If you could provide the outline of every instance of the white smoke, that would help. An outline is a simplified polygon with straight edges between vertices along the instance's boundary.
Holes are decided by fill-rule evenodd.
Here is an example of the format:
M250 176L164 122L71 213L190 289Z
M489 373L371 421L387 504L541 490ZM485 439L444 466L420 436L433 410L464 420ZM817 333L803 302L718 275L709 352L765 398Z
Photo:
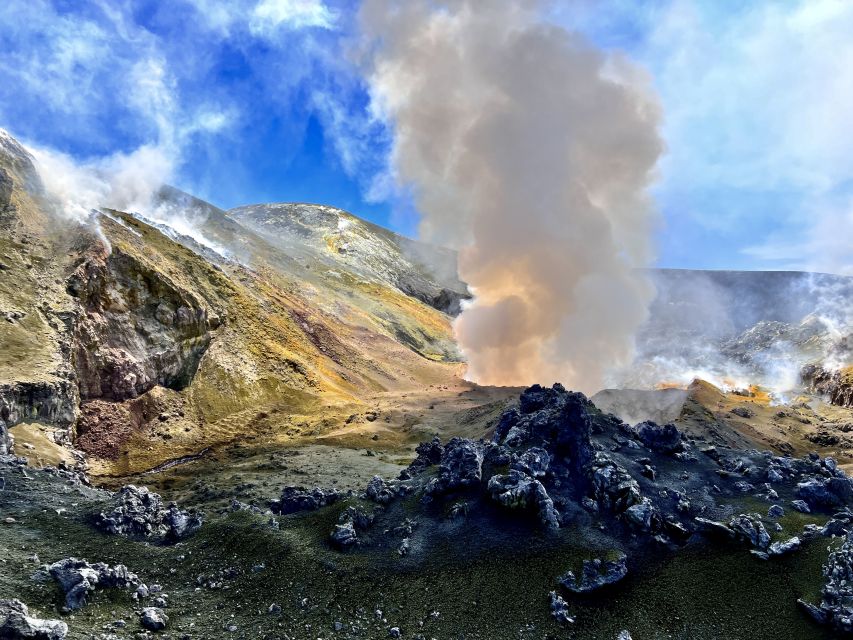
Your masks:
M362 61L377 114L393 124L395 135L392 163L398 181L412 188L422 219L419 232L427 240L460 248L460 277L471 285L475 298L454 325L469 366L468 377L488 385L559 381L588 392L600 388L608 368L631 361L634 333L644 320L654 289L643 272L634 269L652 260L651 237L657 218L646 191L663 146L657 132L661 112L642 72L623 59L597 50L582 37L541 20L541 4L534 1L419 0L403 3L386 0L366 0L359 15L365 37Z
M92 211L103 207L125 211L147 211L152 208L154 196L159 188L173 176L174 166L174 156L165 149L157 146L143 146L128 154L118 154L85 162L78 162L68 155L51 149L29 146L46 192L56 205L57 212L80 223L88 221Z
M135 214L149 223L153 222L175 232L168 232L174 237L187 236L204 246L224 255L222 248L207 238L201 230L202 219L193 212L173 203L164 203L159 197L160 190L175 179L182 157L182 149L191 135L199 131L212 132L224 127L228 119L222 114L201 114L191 127L180 127L161 114L160 121L161 141L143 145L129 153L119 152L107 156L81 161L59 151L34 145L27 146L41 179L47 199L53 212L69 220L92 226L109 250L109 244L98 223L99 212L104 209L112 209Z

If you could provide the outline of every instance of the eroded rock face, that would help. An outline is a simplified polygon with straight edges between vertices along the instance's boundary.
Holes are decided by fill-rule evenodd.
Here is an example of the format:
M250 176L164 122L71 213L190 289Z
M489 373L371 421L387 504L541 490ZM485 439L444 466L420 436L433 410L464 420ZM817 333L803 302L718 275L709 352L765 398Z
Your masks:
M0 384L0 418L8 427L24 421L30 420L43 422L66 428L70 427L77 420L79 398L76 384L71 380L58 380L50 382L17 382Z
M90 255L67 280L67 291L80 302L81 312L74 331L74 360L82 400L100 398L115 400L134 398L157 385L179 389L189 384L219 322L218 316L210 314L207 306L193 294L183 289L165 274L154 270L115 248L109 256Z
M66 623L58 620L44 620L30 616L28 607L16 598L9 600L0 600L0 638L12 640L24 639L43 640L63 640L69 631Z
M834 371L828 370L818 365L809 365L804 367L801 373L802 380L816 393L827 396L832 404L845 407L853 407L853 372L849 369L841 371Z
M127 484L118 492L115 509L108 513L101 512L95 519L96 526L109 533L131 537L150 538L166 542L174 542L194 534L202 526L202 517L198 514L181 510L173 503L166 507L161 497L145 488Z
M14 186L13 180L11 176L4 168L0 167L0 210L1 210L7 207L11 204L11 198Z

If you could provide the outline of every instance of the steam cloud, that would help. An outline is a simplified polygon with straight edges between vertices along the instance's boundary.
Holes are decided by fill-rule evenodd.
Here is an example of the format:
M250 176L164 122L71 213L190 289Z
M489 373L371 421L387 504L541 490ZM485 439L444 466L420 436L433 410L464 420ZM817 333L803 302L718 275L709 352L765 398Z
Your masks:
M650 239L657 217L646 192L663 145L658 135L660 109L641 72L622 58L601 53L582 37L540 20L542 6L536 1L521 2L461 0L395 2L391 0L366 0L359 15L366 40L362 59L377 114L394 123L395 139L391 163L398 180L412 188L421 217L421 237L460 248L460 277L471 285L476 298L459 316L454 328L469 364L468 377L484 384L516 385L557 380L588 392L600 388L609 368L632 360L634 331L643 323L655 288L637 267L648 264L653 254Z
M226 251L206 237L201 230L202 220L197 212L178 203L163 202L159 196L161 189L173 179L182 157L182 145L193 130L180 130L169 121L161 128L169 134L156 143L143 145L128 153L119 152L80 163L68 155L46 147L28 146L28 150L32 155L47 197L55 214L78 223L91 226L109 250L109 242L101 230L98 220L99 211L103 208L113 209L135 214L146 222L161 225L174 237L187 235L200 244L223 255Z

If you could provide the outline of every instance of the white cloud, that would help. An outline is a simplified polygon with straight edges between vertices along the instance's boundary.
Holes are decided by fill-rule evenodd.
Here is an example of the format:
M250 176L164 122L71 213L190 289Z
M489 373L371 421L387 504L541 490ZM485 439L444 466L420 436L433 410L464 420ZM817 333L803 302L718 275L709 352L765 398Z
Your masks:
M320 0L261 0L253 9L250 21L250 27L253 33L270 33L280 28L297 29L316 27L327 29L333 28L337 15Z

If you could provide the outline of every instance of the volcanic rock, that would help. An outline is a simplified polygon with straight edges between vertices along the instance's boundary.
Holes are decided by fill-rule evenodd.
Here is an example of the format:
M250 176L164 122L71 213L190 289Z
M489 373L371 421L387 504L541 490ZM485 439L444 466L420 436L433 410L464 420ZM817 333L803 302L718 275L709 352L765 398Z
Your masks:
M65 607L69 610L77 610L84 606L89 595L97 588L107 588L111 587L126 588L139 584L139 578L128 570L126 566L119 564L112 567L104 563L90 564L84 560L73 558L66 558L50 565L48 569L50 574L59 584L65 596Z
M426 490L427 495L442 494L455 490L473 487L480 484L482 477L482 467L484 455L484 444L457 437L450 440L444 447L439 467L439 475L428 483Z
M296 486L288 486L283 489L280 499L271 501L270 506L273 512L284 515L301 511L315 510L337 502L343 495L336 489L325 490L317 487L311 490Z
M771 540L770 536L762 523L758 514L740 514L732 518L729 523L729 527L734 533L735 537L747 541L754 547L760 550L764 550L768 548Z
M797 484L796 491L798 497L806 502L810 508L829 508L841 506L853 499L853 485L849 479L842 474L841 477L819 478L813 478Z
M568 461L566 465L566 475L571 478L576 489L585 494L587 475L594 453L590 439L593 428L592 414L599 414L598 410L583 394L566 391L562 385L556 384L550 389L535 385L524 391L520 396L518 408L507 411L503 414L495 430L494 441L514 449L524 446L537 446L543 448L555 458Z
M624 513L626 519L630 524L636 528L647 532L651 530L652 520L654 513L654 508L647 498L641 502L633 505L626 509Z
M330 536L331 542L336 546L343 549L356 545L358 543L358 539L353 522L352 521L348 521L343 524L336 525Z
M639 486L632 476L622 467L600 452L593 463L592 478L593 496L600 508L608 510L614 513L621 513L631 506L641 501L641 495Z
M820 604L816 605L802 600L797 600L802 608L821 624L826 624L843 633L853 633L853 534L848 534L846 540L839 549L830 553L822 571L826 581L822 591L822 598Z
M155 607L146 607L142 609L140 620L142 626L151 631L158 631L163 629L167 626L169 618L161 608Z
M489 479L488 488L489 493L494 500L505 507L510 508L530 509L538 513L539 518L543 525L551 529L559 529L560 517L554 505L545 488L539 480L516 469L511 469L508 475L496 475Z
M791 505L793 509L802 513L810 513L811 510L808 504L803 500L798 499L792 501Z
M794 552L800 548L801 544L800 538L795 536L783 542L775 542L770 545L767 552L770 556L779 556Z
M363 509L359 507L350 506L341 513L337 524L330 535L330 540L333 545L341 549L345 549L359 544L358 531L363 531L367 529L373 524L374 516L366 513Z
M628 571L627 564L627 558L623 553L615 560L603 561L597 558L592 560L584 559L580 581L571 570L559 578L559 583L568 590L577 593L586 593L597 590L607 585L616 583L624 578Z
M373 476L367 485L366 492L367 498L380 504L388 504L396 495L394 490L379 476Z
M637 436L646 447L655 451L666 453L674 453L683 449L682 434L673 424L668 424L660 426L652 422L644 422L636 426Z
M46 620L30 617L27 605L16 599L0 600L0 638L15 640L31 639L36 640L63 640L69 631L66 623L58 620Z
M559 624L564 625L574 623L574 619L569 613L569 608L567 602L559 595L554 590L549 593L550 606L551 614Z
M95 525L109 533L135 537L152 538L169 542L174 542L194 534L202 525L201 515L181 510L173 503L165 508L161 497L145 488L127 484L119 491L114 509L108 513L101 512L95 519Z

